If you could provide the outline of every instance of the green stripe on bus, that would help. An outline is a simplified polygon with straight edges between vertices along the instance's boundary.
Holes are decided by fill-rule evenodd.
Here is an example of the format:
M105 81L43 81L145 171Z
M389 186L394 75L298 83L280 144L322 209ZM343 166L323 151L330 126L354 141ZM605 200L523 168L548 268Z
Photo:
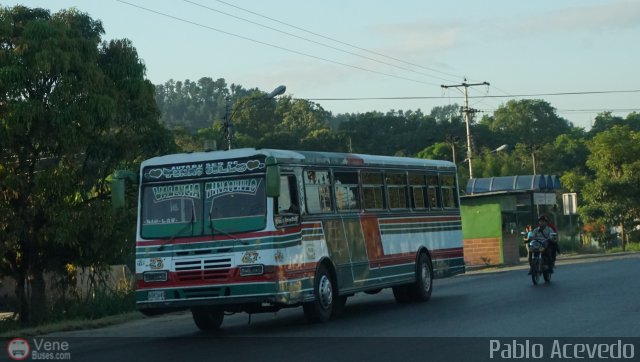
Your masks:
M149 293L153 294L164 291L164 301L181 301L195 299L209 298L224 299L225 297L232 298L240 297L263 296L267 297L281 295L312 294L313 284L310 278L270 283L248 283L225 285L227 284L212 285L208 284L206 285L184 288L177 287L173 288L149 290L139 290L135 292L136 302L161 301L159 300L149 300Z
M275 236L252 239L245 239L189 243L185 243L165 245L162 253L156 253L161 246L160 245L148 246L142 246L137 248L136 257L142 257L147 253L154 252L154 257L168 256L175 256L174 253L188 250L191 251L200 251L206 249L216 250L225 249L224 252L238 252L254 250L265 250L277 248L284 248L299 245L302 239L300 234L289 234L282 236Z

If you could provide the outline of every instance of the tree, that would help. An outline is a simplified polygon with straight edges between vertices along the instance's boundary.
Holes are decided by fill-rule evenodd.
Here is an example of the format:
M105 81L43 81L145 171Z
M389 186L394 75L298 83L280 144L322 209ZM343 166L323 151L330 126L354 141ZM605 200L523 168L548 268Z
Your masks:
M571 130L571 123L557 115L554 108L548 103L542 100L532 100L526 99L518 101L512 100L505 105L498 108L494 113L494 117L487 117L483 118L483 122L494 132L500 135L502 139L511 140L511 144L521 143L529 150L534 170L537 168L536 156L542 146L549 143L553 142L559 135L567 133Z
M18 6L11 8L0 8L0 168L0 207L1 273L16 279L20 318L24 322L35 322L45 319L47 310L44 271L62 272L69 265L100 268L111 262L121 261L124 249L130 255L132 223L126 216L110 212L107 180L115 168L134 168L143 158L172 149L171 137L158 123L159 112L155 103L153 85L144 78L145 68L129 40L113 40L107 43L100 40L104 32L101 22L73 9L51 14L46 10Z
M595 118L594 122L588 134L592 137L600 133L608 130L615 126L620 126L624 125L624 119L620 117L613 116L611 112L603 112L598 114Z
M640 133L632 131L628 126L613 126L612 128L595 136L588 144L591 153L587 160L587 165L595 174L595 178L584 186L583 191L584 204L579 210L580 214L588 220L619 226L622 234L623 250L626 237L626 230L630 230L637 225L640 218L640 161L637 156L640 152Z

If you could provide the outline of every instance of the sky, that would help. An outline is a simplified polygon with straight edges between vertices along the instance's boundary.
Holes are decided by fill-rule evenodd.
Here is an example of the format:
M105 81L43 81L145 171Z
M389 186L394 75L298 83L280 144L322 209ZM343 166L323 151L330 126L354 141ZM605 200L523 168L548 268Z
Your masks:
M428 114L434 106L463 105L463 87L443 89L441 85L490 83L468 87L469 106L488 115L511 99L543 99L551 104L560 116L588 130L597 114L607 110L622 117L640 109L640 0L549 0L527 1L497 0L438 0L326 0L320 1L272 0L23 0L2 2L3 6L21 5L50 9L52 13L72 6L102 21L105 31L104 40L129 38L147 67L147 77L156 85L172 79L196 81L202 77L223 78L228 82L269 92L280 85L286 85L288 96L312 100L334 114L398 110L420 110Z

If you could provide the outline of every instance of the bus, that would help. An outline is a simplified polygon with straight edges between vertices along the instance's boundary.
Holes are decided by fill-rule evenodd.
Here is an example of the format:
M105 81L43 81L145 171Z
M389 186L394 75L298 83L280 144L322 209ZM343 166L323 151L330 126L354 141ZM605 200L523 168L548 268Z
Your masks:
M136 253L136 303L138 310L148 315L189 309L197 328L204 330L219 329L225 314L237 312L274 312L286 307L301 307L309 322L325 322L342 310L348 297L360 292L372 294L390 287L398 303L426 301L432 295L433 279L465 273L460 208L455 164L447 161L361 154L245 148L241 149L167 155L145 160L140 167Z

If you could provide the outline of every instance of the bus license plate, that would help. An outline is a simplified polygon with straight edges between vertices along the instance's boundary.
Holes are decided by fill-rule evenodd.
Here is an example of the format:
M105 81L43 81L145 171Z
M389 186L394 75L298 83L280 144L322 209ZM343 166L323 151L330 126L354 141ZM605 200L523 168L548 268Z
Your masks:
M164 301L165 299L165 292L161 290L162 291L149 291L148 294L148 301Z

